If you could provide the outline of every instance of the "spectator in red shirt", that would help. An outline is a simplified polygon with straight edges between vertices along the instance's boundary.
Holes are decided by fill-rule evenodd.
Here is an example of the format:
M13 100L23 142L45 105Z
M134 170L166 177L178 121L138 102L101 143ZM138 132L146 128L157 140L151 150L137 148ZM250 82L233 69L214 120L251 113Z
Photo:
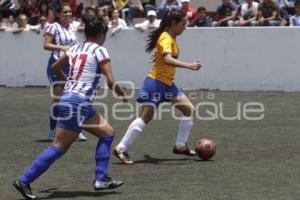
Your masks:
M190 1L191 0L181 0L182 8L181 6L182 11L186 14L188 21L188 23L186 25L188 26L191 22L195 20L196 16L196 12L194 8L193 7L189 5Z

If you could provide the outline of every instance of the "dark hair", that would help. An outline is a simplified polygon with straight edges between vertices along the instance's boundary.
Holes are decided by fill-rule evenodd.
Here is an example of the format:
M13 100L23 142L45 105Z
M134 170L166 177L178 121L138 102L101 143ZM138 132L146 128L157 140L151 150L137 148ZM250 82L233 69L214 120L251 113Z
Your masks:
M296 6L300 5L300 0L296 0L295 2L295 6Z
M69 6L71 8L70 4L68 3L60 3L56 6L55 11L55 20L53 21L58 21L59 19L58 14L62 11L65 6Z
M94 38L98 36L98 34L99 34L103 33L105 36L108 30L108 27L103 18L98 16L92 17L85 14L81 18L85 25L84 33L87 38L90 37Z
M48 15L49 11L49 5L45 2L44 2L40 4L40 9L42 12L42 6L45 5L47 9L46 12L47 13L42 13Z
M155 47L158 39L161 34L162 33L171 25L172 21L175 21L177 23L181 21L185 18L185 13L184 15L183 11L174 9L170 9L166 10L162 18L159 28L158 28L150 33L148 36L146 48L146 52L151 52Z
M206 8L204 7L199 7L197 10L197 12L205 11L206 13Z
M96 15L96 8L93 7L93 6L89 6L85 8L85 13L86 13L90 10L94 12Z
M56 13L60 13L63 9L66 5L67 6L71 7L69 3L59 3L56 8L56 10L55 8Z

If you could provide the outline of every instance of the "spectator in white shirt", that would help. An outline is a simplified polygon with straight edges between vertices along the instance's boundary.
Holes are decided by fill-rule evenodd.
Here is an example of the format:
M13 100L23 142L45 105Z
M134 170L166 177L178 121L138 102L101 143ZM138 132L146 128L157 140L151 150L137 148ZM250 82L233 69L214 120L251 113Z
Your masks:
M125 20L124 20L119 17L119 13L118 9L114 9L112 13L112 16L108 26L111 30L112 31L112 35L119 31L123 29L127 29L128 28L126 23Z
M45 33L46 28L50 25L47 20L47 16L45 15L41 15L39 18L39 24L35 27L37 27L37 31L43 34Z
M32 26L29 24L28 23L28 19L26 15L24 14L20 14L18 18L18 22L17 20L18 26L13 29L12 32L13 33L15 34L20 33L24 31L29 31L31 30L39 34L38 27L36 26Z
M153 10L151 10L147 12L147 20L144 21L144 22L136 24L135 25L134 27L137 29L142 32L146 31L150 31L154 29L159 27L160 23L160 20L157 19L157 13Z
M241 7L241 15L238 24L240 26L250 26L250 25L254 26L257 19L258 13L258 9L259 3L255 2L252 0L246 0L244 4Z
M2 25L1 29L5 31L12 31L17 27L17 23L15 21L14 15L9 15L9 16L6 22L3 22Z

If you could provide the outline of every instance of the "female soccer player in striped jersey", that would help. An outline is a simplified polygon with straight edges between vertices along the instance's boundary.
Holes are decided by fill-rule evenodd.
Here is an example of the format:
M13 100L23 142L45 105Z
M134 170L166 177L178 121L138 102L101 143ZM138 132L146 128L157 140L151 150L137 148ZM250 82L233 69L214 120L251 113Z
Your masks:
M107 174L109 164L111 144L115 135L113 129L104 118L93 109L92 104L95 98L100 76L100 74L104 74L107 78L108 86L116 92L118 96L123 97L123 102L127 101L125 94L119 86L114 80L111 68L110 58L106 49L102 46L105 40L105 36L108 28L103 19L99 17L90 18L83 15L83 20L85 24L85 29L86 41L73 46L53 64L53 69L58 76L59 80L66 81L63 93L58 106L59 114L59 118L58 125L56 129L56 135L53 144L45 150L36 158L31 167L24 172L17 180L13 182L14 187L27 199L34 199L37 197L31 193L30 184L40 176L59 158L67 151L83 128L88 132L99 138L96 149L95 158L96 164L94 190L111 189L121 186L124 182L117 180L111 179ZM71 66L70 73L67 80L62 68L69 62Z
M55 136L55 129L57 124L58 108L57 104L62 93L63 89L63 85L59 80L57 76L53 71L51 67L53 63L57 60L72 46L78 43L77 38L77 33L76 29L72 24L72 14L71 9L69 4L65 3L59 5L56 11L57 15L56 22L52 23L45 31L44 44L44 49L48 50L52 52L48 62L47 73L48 78L50 82L52 91L51 93L52 97L52 103L50 117L50 129L48 135L48 140L53 140ZM68 76L69 70L69 64L66 64L63 68L64 74ZM86 137L80 132L78 139L82 141L86 141Z
M126 133L118 145L115 147L113 152L116 157L120 159L123 164L132 164L133 162L129 157L127 151L128 149L136 138L142 131L146 124L149 123L153 116L155 108L159 106L159 104L166 101L171 102L183 113L183 116L179 123L179 128L175 145L172 151L176 154L184 154L190 156L194 156L195 152L191 150L187 147L187 142L190 131L193 125L193 119L194 107L190 101L178 87L173 82L176 70L177 67L190 69L191 70L199 70L201 66L199 61L188 63L178 60L179 49L176 42L176 37L184 31L186 23L186 16L181 10L167 10L160 24L160 27L149 35L148 43L146 49L147 52L151 52L155 48L154 57L154 64L152 69L148 74L144 81L144 83L139 92L137 101L144 104L140 116L131 123Z

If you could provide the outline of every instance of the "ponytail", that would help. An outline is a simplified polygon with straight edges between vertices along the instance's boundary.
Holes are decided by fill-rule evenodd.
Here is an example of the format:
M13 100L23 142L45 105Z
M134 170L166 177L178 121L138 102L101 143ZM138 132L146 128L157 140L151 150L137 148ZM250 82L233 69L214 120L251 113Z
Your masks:
M166 10L162 18L159 28L149 33L147 41L148 42L145 48L146 52L149 53L154 49L158 40L160 36L171 24L173 20L177 23L185 18L185 14L180 10L169 9L167 10Z

